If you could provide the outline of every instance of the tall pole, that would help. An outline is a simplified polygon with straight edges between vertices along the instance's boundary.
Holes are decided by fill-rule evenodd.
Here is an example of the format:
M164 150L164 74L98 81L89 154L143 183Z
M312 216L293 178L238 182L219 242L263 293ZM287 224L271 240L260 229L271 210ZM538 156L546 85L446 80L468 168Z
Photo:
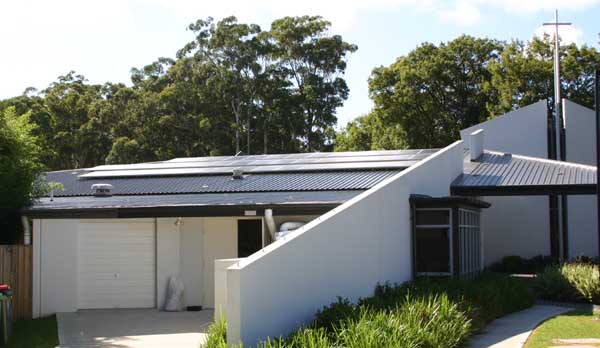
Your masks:
M564 125L562 114L561 85L560 68L560 47L559 26L568 25L572 23L560 23L558 17L558 10L555 10L555 20L551 23L543 23L543 26L554 26L554 104L554 115L553 124L555 128L553 134L555 151L553 155L556 160L566 160L566 150L561 142ZM568 237L566 209L567 201L566 196L561 195L557 197L556 212L558 219L558 240L559 248L557 258L564 259L568 258Z
M597 191L597 212L598 244L598 255L600 258L600 172L598 169L600 162L600 70L595 70L595 101L596 135L596 161L597 175L596 177L597 183L596 187Z
M543 23L543 26L554 26L554 97L555 119L557 142L557 153L556 159L561 159L560 142L560 132L563 127L561 108L561 88L560 65L560 47L559 26L570 26L571 22L559 22L558 14L558 10L555 10L555 22Z

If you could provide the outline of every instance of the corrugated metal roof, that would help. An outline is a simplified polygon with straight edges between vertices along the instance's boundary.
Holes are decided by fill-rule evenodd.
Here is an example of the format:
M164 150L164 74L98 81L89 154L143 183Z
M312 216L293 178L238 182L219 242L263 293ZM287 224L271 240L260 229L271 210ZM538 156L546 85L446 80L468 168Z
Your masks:
M458 177L453 183L451 188L453 194L464 195L485 195L522 194L547 194L551 193L578 194L592 194L596 192L596 167L592 166L579 164L490 151L486 151L475 161L465 161L465 173Z
M113 185L113 195L142 195L165 194L205 193L261 192L297 191L366 190L401 171L399 170L375 170L297 173L279 173L253 174L245 175L243 179L232 179L232 175L196 176L156 177L86 179L78 178L83 170L47 172L47 180L62 183L65 189L55 191L55 197L74 196L93 196L92 185L98 183L107 183Z
M153 195L141 196L137 195L129 196L91 197L86 196L80 197L55 197L51 202L49 198L42 198L25 211L30 212L75 209L139 208L150 207L164 207L239 206L268 205L320 205L325 204L336 205L344 202L363 192L362 190L348 190L342 191L294 192L263 192L241 193L218 193L196 194Z

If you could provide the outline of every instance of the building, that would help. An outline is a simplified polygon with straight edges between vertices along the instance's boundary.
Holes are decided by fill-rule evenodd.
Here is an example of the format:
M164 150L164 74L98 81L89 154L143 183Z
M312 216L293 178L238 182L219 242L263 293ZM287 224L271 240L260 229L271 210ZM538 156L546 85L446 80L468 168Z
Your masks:
M503 256L517 254L522 256L579 254L596 255L595 207L590 205L596 191L596 168L593 164L593 112L565 101L567 158L573 163L549 160L548 112L544 101L462 131L462 139L442 149L198 158L185 158L162 162L109 166L48 173L48 180L62 182L66 189L44 198L24 212L33 222L34 267L33 316L91 308L160 308L164 305L166 285L171 275L181 275L185 285L185 305L213 308L227 316L229 343L241 340L250 345L267 336L280 336L311 320L316 310L341 296L353 299L370 294L377 282L405 282L417 274L469 276ZM568 212L560 213L569 228L558 231L553 225L557 215L549 197L568 195ZM283 226L299 227L279 238L275 238Z

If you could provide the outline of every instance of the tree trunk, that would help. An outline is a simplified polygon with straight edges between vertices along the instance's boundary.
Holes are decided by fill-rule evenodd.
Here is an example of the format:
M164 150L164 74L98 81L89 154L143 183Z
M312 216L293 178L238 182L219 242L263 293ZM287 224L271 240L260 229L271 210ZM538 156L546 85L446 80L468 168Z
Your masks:
M240 134L239 130L240 126L240 122L239 113L237 112L235 112L236 118L236 129L235 133L236 143L236 156L240 151Z
M247 155L250 155L251 153L251 148L250 141L251 137L250 120L250 115L251 111L249 110L248 109L247 116Z
M263 149L263 154L267 154L268 152L268 123L267 118L264 118L263 135L263 144L264 148Z

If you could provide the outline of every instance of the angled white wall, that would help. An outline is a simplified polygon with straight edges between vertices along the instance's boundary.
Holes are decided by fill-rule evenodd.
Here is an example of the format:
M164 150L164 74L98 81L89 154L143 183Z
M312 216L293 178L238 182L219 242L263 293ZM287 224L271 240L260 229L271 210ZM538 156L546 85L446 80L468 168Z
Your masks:
M565 117L566 141L566 161L584 164L596 165L596 151L595 116L594 111L563 98L563 108ZM569 257L575 257L581 255L598 256L597 213L597 201L595 195L586 195L584 196L568 196Z
M354 300L372 293L377 282L403 282L412 278L411 224L409 194L427 194L433 196L448 196L450 183L463 171L462 142L456 142L401 173L389 179L302 227L291 234L227 269L227 298L228 342L233 345L243 339L246 346L251 346L268 336L275 337L287 334L302 324L311 320L318 309L334 301L338 295Z
M550 254L549 219L549 201L547 196L514 196L510 197L482 197L482 199L492 204L491 208L483 210L481 223L484 236L484 261L487 266L507 255L518 255L524 257L530 257ZM497 117L461 131L461 138L467 143L470 134L480 129L485 131L484 149L544 158L548 158L547 135L547 102L543 100L520 109Z
M547 137L547 106L546 101L542 100L533 104L494 118L471 127L465 129L460 132L461 139L468 145L469 135L479 129L483 129L485 133L485 149L544 158L548 158Z

